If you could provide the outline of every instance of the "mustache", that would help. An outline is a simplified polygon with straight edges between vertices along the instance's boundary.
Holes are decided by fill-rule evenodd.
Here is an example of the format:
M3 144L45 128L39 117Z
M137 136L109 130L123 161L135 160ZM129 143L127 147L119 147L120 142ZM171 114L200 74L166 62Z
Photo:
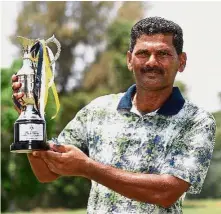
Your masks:
M147 67L142 67L140 70L141 72L146 73L153 73L154 72L155 73L164 74L165 72L163 69L156 66L151 67L149 66L145 66Z

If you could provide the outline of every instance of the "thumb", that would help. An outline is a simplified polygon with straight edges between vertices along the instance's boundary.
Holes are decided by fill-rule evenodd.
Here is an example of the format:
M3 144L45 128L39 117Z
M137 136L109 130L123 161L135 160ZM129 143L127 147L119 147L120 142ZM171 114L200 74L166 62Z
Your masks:
M67 150L65 146L65 145L50 144L50 149L55 152L63 153L67 152Z

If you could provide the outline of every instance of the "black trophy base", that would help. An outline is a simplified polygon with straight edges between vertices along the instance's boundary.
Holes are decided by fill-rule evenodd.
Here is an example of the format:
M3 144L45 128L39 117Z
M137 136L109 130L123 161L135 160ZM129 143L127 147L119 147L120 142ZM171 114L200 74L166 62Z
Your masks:
M47 150L49 149L49 145L45 142L41 142L37 141L38 142L31 141L33 142L16 142L12 143L10 147L10 151L14 153L32 153L33 151L42 150Z
M49 148L49 144L47 143L46 136L46 125L44 120L42 119L37 119L39 120L33 119L19 119L15 122L14 127L14 141L11 145L10 147L10 151L14 153L31 153L32 151L41 150L48 150Z

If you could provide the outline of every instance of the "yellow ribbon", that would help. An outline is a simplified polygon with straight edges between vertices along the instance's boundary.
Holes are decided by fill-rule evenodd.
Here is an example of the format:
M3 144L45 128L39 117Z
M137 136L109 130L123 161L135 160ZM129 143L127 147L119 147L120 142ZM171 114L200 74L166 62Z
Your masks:
M55 84L53 83L50 87L49 84L50 80L52 79L53 75L50 64L50 59L48 55L46 47L45 42L44 40L40 40L41 45L42 43L43 51L43 58L45 66L45 85L41 87L45 87L45 93L44 106L44 110L47 104L48 98L48 91L51 86L51 88L53 93L56 106L56 111L55 115L50 119L54 119L57 115L59 111L60 107L60 103L59 100L58 95Z

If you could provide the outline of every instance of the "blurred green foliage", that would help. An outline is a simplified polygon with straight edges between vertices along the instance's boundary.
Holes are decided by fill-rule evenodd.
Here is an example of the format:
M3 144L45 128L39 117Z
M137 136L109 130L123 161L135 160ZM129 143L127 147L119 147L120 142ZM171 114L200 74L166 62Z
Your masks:
M81 60L86 64L84 53L80 55L77 53L75 49L80 46L94 47L95 53L101 50L102 45L105 40L105 32L109 22L110 22L113 9L115 3L110 1L60 1L56 2L50 1L24 1L22 4L22 9L17 18L17 28L15 34L11 37L13 42L17 45L16 38L18 35L34 39L41 38L47 39L54 34L61 44L62 52L57 62L57 66L59 70L56 77L56 81L62 93L67 92L67 84L70 77L78 79L79 71L75 68L76 60ZM54 53L55 51L54 46L49 44Z
M2 189L2 195L1 200L2 210L4 210L10 206L13 208L16 203L26 205L27 207L26 201L35 195L38 194L42 187L39 183L36 183L36 179L33 174L26 157L26 155L19 155L10 153L9 147L13 140L13 124L18 117L18 114L13 107L11 85L11 76L19 70L22 64L22 61L14 61L10 69L1 69L1 84L2 88L1 93L1 106L2 110L1 119L1 147L2 151L1 155Z

